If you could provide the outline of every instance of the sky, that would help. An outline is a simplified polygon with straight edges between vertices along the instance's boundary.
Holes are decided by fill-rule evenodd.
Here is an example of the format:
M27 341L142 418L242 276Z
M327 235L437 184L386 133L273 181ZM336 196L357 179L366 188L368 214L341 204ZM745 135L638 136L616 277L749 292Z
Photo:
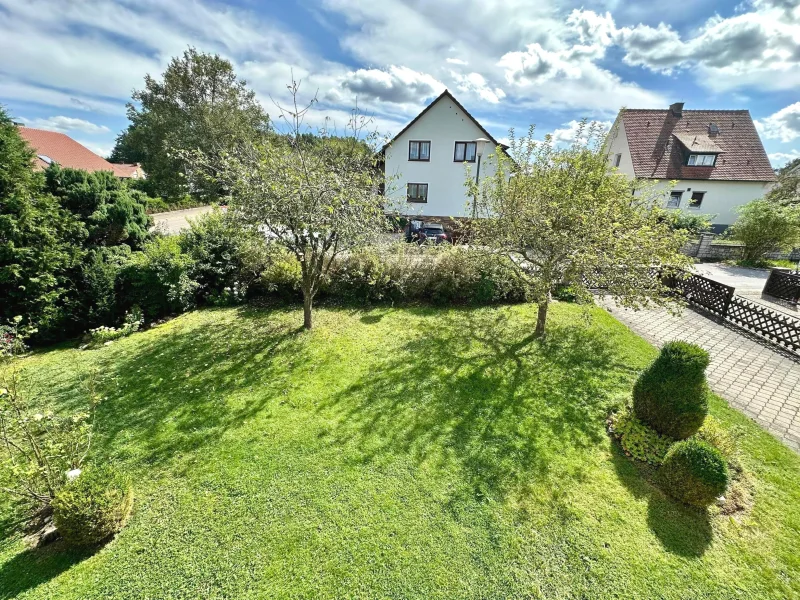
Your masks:
M681 100L687 109L750 109L774 167L800 156L800 0L701 0L661 3L626 0L503 0L299 0L295 2L239 0L0 0L0 101L15 120L30 126L64 132L104 157L112 150L116 135L128 125L124 110L133 90L142 88L144 75L160 76L170 59L190 47L227 57L273 117L289 99L287 84L299 79L301 99L318 98L317 110L309 118L309 126L321 125L323 114L343 128L353 106L373 117L374 127L383 135L392 136L446 88L500 141L507 139L509 127L521 132L536 124L537 137L551 132L557 140L570 140L581 118L611 123L620 108L663 108Z

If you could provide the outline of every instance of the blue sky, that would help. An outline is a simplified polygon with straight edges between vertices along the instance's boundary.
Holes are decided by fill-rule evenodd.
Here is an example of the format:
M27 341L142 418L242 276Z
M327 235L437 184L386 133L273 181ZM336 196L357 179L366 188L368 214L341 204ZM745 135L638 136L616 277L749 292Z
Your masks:
M274 102L285 103L291 74L302 81L302 95L318 94L320 110L309 122L316 126L326 114L343 126L353 105L374 116L376 128L386 136L396 132L446 87L498 138L505 138L510 127L522 130L535 123L538 132L569 140L579 118L611 122L619 108L665 108L674 101L685 101L687 109L749 108L775 167L800 154L800 0L749 0L741 3L707 0L659 5L628 0L503 0L300 0L296 2L181 0L0 0L0 99L15 119L33 126L64 132L105 156L113 146L115 135L126 126L125 107L132 89L142 87L144 74L159 75L170 59L189 46L228 57L274 116Z

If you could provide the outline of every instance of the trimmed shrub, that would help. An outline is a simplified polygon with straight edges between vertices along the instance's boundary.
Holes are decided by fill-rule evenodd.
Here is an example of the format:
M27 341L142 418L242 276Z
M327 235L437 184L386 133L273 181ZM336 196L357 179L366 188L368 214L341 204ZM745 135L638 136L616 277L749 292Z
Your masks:
M494 302L524 301L527 297L527 287L517 276L506 257L473 251L453 245L419 246L400 243L391 246L362 248L338 257L332 266L321 292L326 296L347 301L369 302L380 301L430 301L437 304L484 304Z
M674 440L657 432L641 422L636 417L630 410L626 409L616 413L612 414L608 421L609 432L618 439L623 449L628 456L655 466L661 465Z
M54 524L63 538L70 544L77 546L87 546L99 544L112 536L121 529L130 512L133 498L129 479L110 466L98 466L85 469L78 477L64 485L57 493L52 502Z
M675 443L667 453L660 469L659 474L664 491L674 498L686 504L699 507L707 506L724 493L729 483L729 474L726 462L720 451L704 441L692 439Z
M696 433L701 426L708 412L708 397L709 391L705 376L705 370L709 363L708 353L698 346L686 342L674 341L664 345L659 356L640 376L636 382L633 391L633 408L637 418L660 433L679 440L687 438Z
M191 257L183 253L176 237L157 237L145 245L143 251L133 253L129 261L121 270L118 277L118 295L122 310L127 310L136 305L140 307L149 320L172 314L181 313L194 307L199 284L191 278L190 273L194 265Z

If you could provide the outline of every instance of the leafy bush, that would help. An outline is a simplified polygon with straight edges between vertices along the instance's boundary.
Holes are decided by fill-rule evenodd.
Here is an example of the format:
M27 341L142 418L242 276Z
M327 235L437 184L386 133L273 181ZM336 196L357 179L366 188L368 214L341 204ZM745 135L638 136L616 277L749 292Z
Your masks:
M88 467L74 479L66 483L57 493L52 503L54 524L63 538L69 543L76 546L87 546L99 544L112 536L121 529L131 510L133 498L129 479L116 470L108 466Z
M662 435L641 422L636 417L628 408L617 413L612 414L608 423L610 433L619 440L622 447L626 454L638 460L657 466L661 465L670 447L676 441L671 438Z
M736 209L738 217L734 224L726 232L732 239L743 242L745 246L743 260L753 264L764 260L764 253L780 250L788 250L795 246L800 244L800 205L782 205L768 200L758 199Z
M171 314L179 313L194 307L196 294L199 284L191 278L190 274L193 264L192 258L182 252L178 239L174 237L157 237L146 244L142 252L132 253L130 262L120 271L118 288L121 307L128 309L136 305L140 306L144 313L152 319Z
M709 363L708 353L698 346L686 342L674 341L664 345L659 356L640 376L636 382L633 391L633 408L636 415L640 420L662 434L679 440L688 438L699 429L708 412L708 397L709 391L705 376L705 370Z
M665 211L665 217L673 229L687 231L690 235L697 236L701 233L711 230L712 220L716 215L695 214L678 210Z
M126 315L123 325L119 328L103 326L90 330L88 334L91 344L100 344L127 336L139 330L144 321L143 315L141 311L138 307L133 307Z
M193 261L188 275L199 284L198 292L201 299L215 305L236 303L244 299L251 284L258 279L266 268L270 257L267 242L262 234L256 230L243 228L231 222L229 218L217 209L191 222L189 230L180 235L180 247Z
M63 168L54 163L45 170L46 189L58 199L62 206L71 212L85 224L89 234L88 245L114 246L123 243L139 249L148 237L148 229L153 221L146 213L146 194L130 189L109 171L90 172L69 168Z
M284 300L291 301L302 299L301 288L302 275L299 261L288 251L278 245L270 245L268 249L269 256L266 266L259 279L254 285L253 293L257 295L273 295Z
M729 474L726 462L720 451L704 441L692 439L675 443L666 455L659 472L659 476L665 492L680 501L693 506L703 507L708 505L725 492L729 482Z
M391 301L431 301L438 304L465 303L481 304L504 301L524 301L527 296L527 287L517 277L506 257L473 251L462 247L447 245L422 247L401 243L386 247L366 247L337 258L331 268L322 291L327 296L348 301L369 302L386 300Z
M84 307L84 318L86 325L90 326L117 322L120 311L118 306L117 289L117 281L120 273L124 267L130 260L132 252L128 245L108 247L97 247L88 252L82 266L83 277L82 296L82 303Z

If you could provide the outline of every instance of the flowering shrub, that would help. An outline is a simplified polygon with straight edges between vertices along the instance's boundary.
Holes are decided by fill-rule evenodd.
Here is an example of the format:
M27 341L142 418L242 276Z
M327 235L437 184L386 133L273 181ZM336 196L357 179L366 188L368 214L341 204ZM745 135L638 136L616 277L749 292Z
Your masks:
M122 326L118 328L105 326L101 326L90 330L88 334L90 343L95 344L100 344L122 338L139 330L144 321L142 311L137 307L133 307L130 311L126 313L125 320Z
M94 410L100 398L95 392L92 377L88 381L90 403L86 410L69 416L63 416L35 409L43 403L37 399L30 400L21 392L20 371L16 366L17 357L25 350L24 336L19 335L16 322L4 328L0 335L3 344L0 356L0 454L0 490L23 502L33 515L46 513L54 496L66 481L66 472L80 467L87 455L91 444Z

